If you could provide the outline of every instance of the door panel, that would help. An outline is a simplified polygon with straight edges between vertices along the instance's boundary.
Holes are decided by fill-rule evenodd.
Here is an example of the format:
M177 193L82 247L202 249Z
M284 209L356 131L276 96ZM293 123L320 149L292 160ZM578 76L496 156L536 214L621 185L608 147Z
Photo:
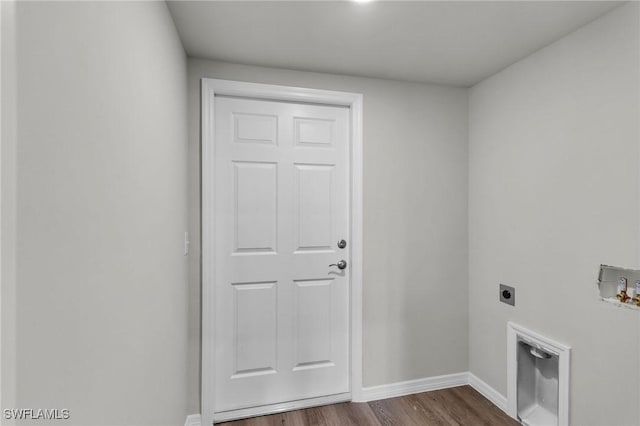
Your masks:
M349 186L348 182L349 116L347 108L216 96L215 104L215 310L215 411L219 412L349 392L349 269L342 270L328 266L342 259L350 261L349 248L337 249L337 240L349 238Z
M231 330L236 342L234 356L236 360L232 378L247 377L252 375L276 373L277 357L276 347L277 331L276 313L277 309L276 296L276 282L263 282L261 283L235 283L231 285L234 289L234 315L236 320L232 326Z
M320 147L331 147L333 144L334 129L335 121L330 119L321 119L306 117L294 117L295 139L295 145L299 146Z
M235 244L234 254L276 253L277 221L277 163L233 162L234 174L234 225L235 231L234 240Z
M331 291L332 279L326 280L295 280L296 290L294 329L294 349L296 354L294 370L333 366L332 358L331 325Z
M315 250L332 250L335 243L331 238L334 234L332 228L332 217L333 179L334 165L304 164L294 164L295 172L295 191L294 212L296 224L296 237L297 245L296 252Z
M270 145L277 145L277 127L278 117L274 115L233 113L234 127L234 141L237 143L258 143Z

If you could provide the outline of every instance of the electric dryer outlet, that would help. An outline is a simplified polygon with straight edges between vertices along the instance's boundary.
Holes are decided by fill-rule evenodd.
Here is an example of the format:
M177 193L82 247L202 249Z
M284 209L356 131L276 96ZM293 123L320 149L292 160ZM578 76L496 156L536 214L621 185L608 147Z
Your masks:
M513 287L501 284L499 286L499 300L504 303L515 306L515 288Z

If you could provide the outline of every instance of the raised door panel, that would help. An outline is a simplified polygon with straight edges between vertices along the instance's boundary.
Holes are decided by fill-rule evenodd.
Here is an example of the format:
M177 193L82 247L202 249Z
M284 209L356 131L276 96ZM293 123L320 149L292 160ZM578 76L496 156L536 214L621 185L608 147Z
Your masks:
M319 147L330 147L334 145L334 134L335 120L331 119L305 118L297 117L294 120L294 132L295 144L296 146Z
M277 244L277 164L273 163L247 162L233 162L234 174L234 253L241 254L275 253Z
M276 282L259 282L257 283L238 283L232 284L234 290L233 311L233 335L235 339L234 351L235 367L232 375L233 379L266 374L273 374L277 372L277 350L276 346L277 330L277 313Z
M329 367L334 365L332 361L332 291L333 279L319 279L317 280L301 280L295 281L294 334L294 342L295 360L294 371L313 368Z
M313 251L323 251L332 250L333 226L333 183L334 165L304 164L295 164L295 186L296 190L295 211L296 235L297 247L296 252Z
M278 118L276 115L262 114L254 114L236 112L232 114L233 120L234 142L239 143L253 143L271 145L277 145L278 135Z

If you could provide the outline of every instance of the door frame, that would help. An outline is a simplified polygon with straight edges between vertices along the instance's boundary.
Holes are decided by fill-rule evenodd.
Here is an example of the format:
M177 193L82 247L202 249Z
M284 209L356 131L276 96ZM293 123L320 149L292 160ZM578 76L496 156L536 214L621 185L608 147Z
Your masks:
M350 284L350 368L351 401L362 401L362 265L363 229L363 143L362 130L363 94L324 90L204 78L201 81L201 206L202 276L202 308L201 337L202 349L201 372L201 417L203 425L211 425L214 420L215 358L214 325L215 267L214 226L215 200L215 96L220 95L294 102L299 102L348 107L350 111L350 148L349 152L350 180L350 240L351 249ZM300 405L293 403L284 403L259 412L251 412L251 416L304 407L302 400ZM315 405L321 404L326 397L319 397Z

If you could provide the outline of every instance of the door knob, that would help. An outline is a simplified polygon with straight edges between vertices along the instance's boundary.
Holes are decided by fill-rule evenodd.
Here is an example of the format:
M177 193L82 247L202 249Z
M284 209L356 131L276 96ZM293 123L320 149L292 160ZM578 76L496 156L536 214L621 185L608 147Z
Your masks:
M328 266L336 266L340 269L342 270L346 268L347 267L347 263L345 260L341 260L336 263L338 264L331 264Z
M343 239L341 239L337 244L338 248L343 249L347 246L347 242Z

